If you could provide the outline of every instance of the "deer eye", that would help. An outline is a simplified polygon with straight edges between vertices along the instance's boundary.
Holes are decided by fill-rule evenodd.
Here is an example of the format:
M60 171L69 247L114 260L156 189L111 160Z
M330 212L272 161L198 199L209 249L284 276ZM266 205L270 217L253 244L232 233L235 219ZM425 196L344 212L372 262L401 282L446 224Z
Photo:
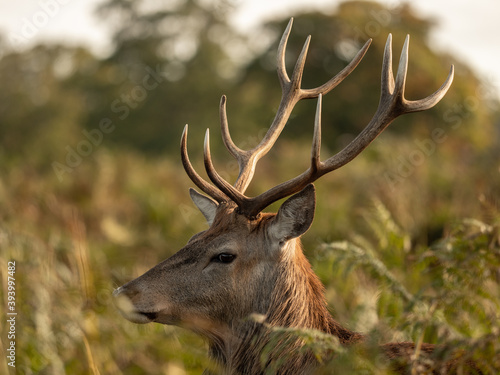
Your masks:
M234 260L236 256L232 254L226 253L221 253L212 258L212 261L222 263L226 263L226 264L230 263Z

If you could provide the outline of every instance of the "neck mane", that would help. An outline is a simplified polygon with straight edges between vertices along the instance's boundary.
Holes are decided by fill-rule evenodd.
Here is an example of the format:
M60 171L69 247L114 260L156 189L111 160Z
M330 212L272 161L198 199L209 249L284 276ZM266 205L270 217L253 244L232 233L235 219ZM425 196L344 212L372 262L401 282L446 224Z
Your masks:
M293 257L281 267L279 277L271 301L273 301L269 310L268 319L270 325L284 327L294 327L318 330L336 336L341 344L347 345L360 340L362 336L343 327L335 321L328 310L324 292L324 286L313 271L309 262L304 255L299 239L295 245Z
M228 373L246 374L250 375L259 374L264 374L264 369L273 365L279 357L286 357L286 361L279 366L279 374L286 374L292 373L297 374L308 373L316 366L317 362L313 353L298 351L301 345L300 340L293 340L285 347L278 350L269 347L273 345L270 336L273 327L312 329L336 336L341 344L347 345L363 340L363 335L346 329L333 319L328 310L324 294L324 286L312 269L310 264L304 255L299 239L290 242L290 247L281 261L275 279L274 286L270 295L266 318L264 323L258 323L248 319L244 322L232 328L232 338L210 340L210 352L213 358L223 366ZM267 357L262 356L262 351L267 351Z

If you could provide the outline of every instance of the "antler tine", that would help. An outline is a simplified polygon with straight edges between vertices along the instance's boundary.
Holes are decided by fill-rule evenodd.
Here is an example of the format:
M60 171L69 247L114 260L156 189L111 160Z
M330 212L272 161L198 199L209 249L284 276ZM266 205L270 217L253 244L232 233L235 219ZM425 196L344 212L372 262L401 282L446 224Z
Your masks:
M405 107L407 111L406 113L426 110L433 107L435 105L442 99L447 92L451 85L453 81L454 75L454 67L455 66L451 65L449 74L446 80L439 89L432 94L425 98L418 100L414 101L404 100Z
M232 140L229 130L226 109L226 102L227 100L225 95L223 95L220 102L220 113L221 131L222 137L224 144L233 157L239 161L244 158L245 152L236 146Z
M224 144L232 156L237 160L239 167L239 174L235 185L235 191L241 192L243 194L247 186L243 186L241 182L250 181L253 175L256 161L253 166L251 165L251 161L256 155L250 151L243 150L236 146L232 140L229 130L226 109L226 97L222 95L220 106L221 133ZM221 186L226 186L230 184L221 184ZM245 174L251 174L250 176L245 177ZM225 193L229 195L230 193Z
M387 96L394 95L398 97L402 104L402 114L407 113L421 111L431 108L442 99L452 84L454 75L454 66L452 65L448 76L446 80L439 89L427 97L416 101L411 101L404 98L404 91L406 80L408 65L408 54L410 36L407 34L402 51L395 83L392 72L392 59L391 36L390 34L386 46L386 52L389 56L386 62L386 56L384 56L384 67L388 70L384 76L383 72L382 84L388 88L384 94Z
M321 123L322 101L322 94L319 94L317 104L315 117L313 139L311 153L311 168L312 172L316 173L316 171L320 169L321 165L320 157L321 141Z
M218 174L213 165L210 149L210 144L209 129L206 130L204 145L204 162L206 171L211 181L223 192L240 207L249 199L241 193L234 187L226 181Z
M220 203L228 200L228 198L220 191L216 189L210 184L203 179L194 169L189 159L187 148L187 143L188 125L186 124L181 137L181 157L183 166L186 172L189 177L193 182L197 186L204 192L213 198Z
M300 90L301 83L306 59L309 46L311 38L310 34L306 39L300 54L296 62L292 75L291 81L292 85L290 85L289 90Z
M385 45L384 52L382 67L381 80L381 97L385 97L390 95L393 93L395 84L394 79L392 67L392 34L389 34Z
M290 82L286 69L286 62L285 57L286 47L293 23L293 16L289 22L283 34L278 47L277 60L277 72L280 83L283 91L285 84Z
M411 101L404 98L404 91L406 80L408 64L409 34L407 35L404 44L401 54L399 66L393 91L390 94L397 97L401 104L401 114L425 110L431 108L441 100L451 86L454 75L454 66L452 65L447 79L437 91L425 98L415 101ZM393 83L394 81L391 73L391 79Z
M394 94L400 96L404 99L404 91L406 82L406 78L408 69L408 59L409 35L407 35L403 46L398 67L394 88Z
M325 95L341 83L357 66L363 58L370 46L372 41L371 38L366 41L364 45L358 52L348 65L335 76L328 81L324 84L316 88L310 89L301 89L301 98L316 98L320 94Z

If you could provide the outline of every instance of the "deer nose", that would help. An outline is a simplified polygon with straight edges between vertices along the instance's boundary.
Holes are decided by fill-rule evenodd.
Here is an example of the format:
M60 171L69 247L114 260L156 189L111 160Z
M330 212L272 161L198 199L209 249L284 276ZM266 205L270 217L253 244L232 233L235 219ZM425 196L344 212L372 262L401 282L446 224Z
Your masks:
M118 298L121 294L121 296L125 296L131 299L140 292L138 290L134 288L130 288L125 285L123 286L121 286L113 291L112 295L114 296L112 297Z
M118 297L119 294L122 293L123 288L122 287L118 287L118 288L114 290L112 294L114 298Z
M113 291L113 295L115 304L118 309L123 316L127 319L135 323L143 324L148 323L156 319L157 315L156 313L148 312L144 313L138 310L134 304L132 297L140 292L136 291L138 290L128 288L127 286L122 286Z

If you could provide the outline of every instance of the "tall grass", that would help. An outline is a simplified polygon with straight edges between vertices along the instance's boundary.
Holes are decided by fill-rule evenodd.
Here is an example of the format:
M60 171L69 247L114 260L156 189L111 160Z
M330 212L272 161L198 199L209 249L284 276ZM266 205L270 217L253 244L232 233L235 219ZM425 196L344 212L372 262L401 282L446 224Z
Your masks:
M366 235L355 234L352 240L325 244L319 250L324 257L321 262L334 269L339 281L351 278L356 280L357 287L346 289L342 285L350 284L339 282L336 292L345 298L362 298L369 290L378 297L363 303L361 313L350 316L350 325L357 326L366 322L366 314L370 312L375 316L368 330L370 337L379 339L374 342L368 340L368 348L372 349L382 342L394 341L411 341L417 344L412 366L415 370L419 360L418 345L425 342L438 345L431 367L459 358L459 373L467 368L466 361L474 361L484 374L500 373L500 212L496 212L490 223L467 219L455 225L448 235L429 246L412 246L408 235L393 220L389 212L378 200L373 206L373 210L364 216L369 228ZM367 351L360 354L358 347L347 355L348 368L342 361L335 361L329 364L329 369L341 373L352 369L353 363L357 370L363 369L374 353ZM387 373L387 369L379 370L373 373ZM330 282L335 282L334 278L330 277Z
M61 184L51 175L39 175L28 170L10 170L3 181L2 188L3 213L0 233L2 300L6 304L7 261L12 260L16 262L17 313L16 342L17 353L16 368L18 374L132 374L201 373L205 366L204 344L199 338L187 332L171 327L156 325L141 326L132 324L122 318L112 304L112 292L114 288L143 272L163 258L173 253L185 241L186 235L174 235L178 224L188 228L196 226L196 217L184 223L179 223L179 206L166 203L170 201L182 202L182 198L176 197L178 185L163 192L162 184L172 180L174 171L164 161L152 166L136 156L126 155L116 158L103 154L96 157L98 165L87 169L83 165L74 178ZM2 355L1 368L3 373L8 373L6 358ZM2 349L5 349L6 332L2 330ZM5 309L2 309L2 321L6 320ZM123 170L123 163L127 164L127 170ZM166 193L169 199L161 200Z

